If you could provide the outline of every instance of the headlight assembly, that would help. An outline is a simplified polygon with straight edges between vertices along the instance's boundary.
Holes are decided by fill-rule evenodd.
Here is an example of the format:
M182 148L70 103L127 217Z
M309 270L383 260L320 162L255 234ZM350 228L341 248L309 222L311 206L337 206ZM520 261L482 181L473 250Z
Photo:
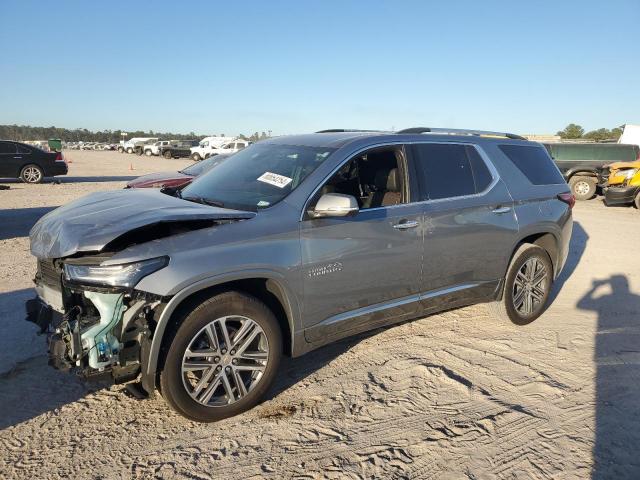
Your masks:
M627 169L629 170L624 170L619 172L619 175L622 175L625 179L629 180L630 179L637 173L638 169Z
M160 257L138 262L116 265L101 266L69 264L64 263L64 271L65 279L75 283L102 286L133 288L141 279L148 275L165 267L169 261L169 257Z

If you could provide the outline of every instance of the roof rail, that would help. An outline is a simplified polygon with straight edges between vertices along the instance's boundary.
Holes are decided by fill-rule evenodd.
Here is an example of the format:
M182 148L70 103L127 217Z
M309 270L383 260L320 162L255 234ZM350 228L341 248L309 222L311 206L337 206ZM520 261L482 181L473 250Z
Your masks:
M510 139L527 140L525 137L519 135L508 133L489 131L462 129L439 128L419 127L413 127L394 132L398 134L416 134L429 133L451 135L487 136L494 136L505 137Z
M314 133L335 133L354 132L382 132L381 130L359 129L345 129L338 128L334 129L329 129L321 130Z

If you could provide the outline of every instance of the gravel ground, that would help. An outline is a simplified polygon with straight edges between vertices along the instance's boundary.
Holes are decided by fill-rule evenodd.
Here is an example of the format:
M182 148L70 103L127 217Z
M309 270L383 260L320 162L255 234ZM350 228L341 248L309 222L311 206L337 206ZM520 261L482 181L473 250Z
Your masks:
M190 422L168 410L159 397L141 402L124 395L120 386L107 387L83 382L46 366L45 340L35 334L35 327L23 321L23 301L32 296L33 261L28 252L28 230L41 214L89 192L122 187L128 178L153 171L182 169L189 162L123 155L113 152L69 152L70 174L59 183L29 186L11 181L11 190L0 191L0 320L0 478L377 478L640 478L640 461L636 451L640 441L640 293L639 258L635 256L640 232L640 213L632 208L605 208L599 199L578 204L574 210L575 225L568 264L555 288L553 304L540 319L524 328L492 319L483 305L456 310L348 339L311 353L295 361L284 360L279 380L264 403L244 415L206 426Z

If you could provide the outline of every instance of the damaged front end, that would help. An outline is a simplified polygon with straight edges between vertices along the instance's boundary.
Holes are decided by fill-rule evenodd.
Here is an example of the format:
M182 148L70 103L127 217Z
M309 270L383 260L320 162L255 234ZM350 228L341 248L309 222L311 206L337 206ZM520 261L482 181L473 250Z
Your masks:
M163 298L149 293L137 291L133 287L141 278L162 268L168 264L168 258L162 257L132 264L102 267L100 263L106 259L104 255L53 260L39 259L37 272L34 280L38 297L27 301L27 319L37 324L48 337L49 351L49 364L60 370L73 371L85 378L101 378L110 377L116 383L126 383L138 379L147 358L156 318L164 306ZM153 382L143 382L143 388L150 394L153 390Z

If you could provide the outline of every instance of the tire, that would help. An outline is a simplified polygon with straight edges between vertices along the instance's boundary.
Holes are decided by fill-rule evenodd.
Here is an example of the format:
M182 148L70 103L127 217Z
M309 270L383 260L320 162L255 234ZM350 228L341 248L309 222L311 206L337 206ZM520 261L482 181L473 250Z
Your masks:
M166 159L171 159L172 157L172 152L170 151L166 151L163 153L163 157Z
M144 152L146 156L152 156L152 154L153 154L151 150L147 149L148 150L144 150L146 151Z
M124 153L124 148L122 147L118 147L117 150L120 153Z
M34 184L41 183L44 177L44 173L41 167L37 165L33 164L25 165L21 170L20 174L20 178L24 183Z
M198 153L194 153L191 155L191 159L196 162L202 160L202 158Z
M126 149L126 153L131 154L133 153L133 149L130 147Z
M634 202L635 207L640 210L640 190L639 190L635 197Z
M576 199L582 201L592 199L596 192L597 180L593 177L575 175L570 178L569 183L572 192Z
M163 398L175 411L189 419L202 422L212 422L236 415L253 407L261 400L276 376L282 350L282 337L278 322L274 315L262 302L247 294L232 291L215 295L197 306L185 317L168 347L163 368L160 374L160 387ZM235 336L243 328L247 328L245 337L238 340L242 353L233 352ZM202 350L212 352L212 356L185 356L187 349L191 352ZM231 341L228 347L222 332L225 324ZM241 340L251 337L257 331L257 335L246 347ZM216 343L210 329L210 325L214 325ZM252 349L252 353L242 358L238 357ZM235 400L228 404L230 396ZM245 391L241 391L242 384Z
M539 317L546 309L553 282L553 267L547 251L537 245L529 244L523 244L516 251L509 266L505 279L502 300L488 304L490 309L494 315L503 320L508 320L517 325L527 325ZM529 279L526 270L535 271L536 276L541 275L540 267L544 267L546 276L531 291L537 293L540 299L536 300L526 295L529 290L525 289L523 301L519 304L516 290L521 291L516 284L516 277ZM531 300L530 309L527 309L527 298ZM534 270L529 269L534 264ZM526 269L523 274L522 269Z

